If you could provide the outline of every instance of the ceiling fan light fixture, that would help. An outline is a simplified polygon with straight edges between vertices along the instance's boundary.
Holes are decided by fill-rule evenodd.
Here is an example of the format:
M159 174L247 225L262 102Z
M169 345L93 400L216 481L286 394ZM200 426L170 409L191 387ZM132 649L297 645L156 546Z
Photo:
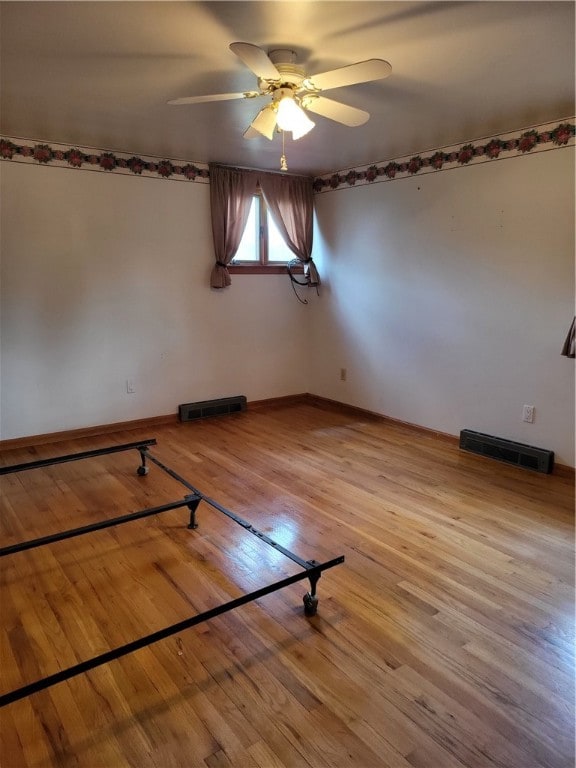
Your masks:
M277 119L276 112L272 104L270 104L262 109L251 124L251 128L257 131L270 140L272 140L276 126L276 121Z
M309 119L302 107L297 103L293 95L286 95L281 98L278 103L277 114L277 123L279 128L283 131L291 131L293 139L296 140L307 134L316 125L313 121Z

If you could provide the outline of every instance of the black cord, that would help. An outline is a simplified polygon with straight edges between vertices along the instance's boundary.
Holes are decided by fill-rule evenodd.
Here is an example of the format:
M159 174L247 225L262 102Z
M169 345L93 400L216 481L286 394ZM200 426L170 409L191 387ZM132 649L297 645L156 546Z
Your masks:
M303 299L299 296L295 287L294 283L298 283L299 285L303 285L303 283L299 283L298 281L292 279L291 282L292 288L299 302L303 304L308 304L308 303L307 299Z
M299 302L303 304L308 304L307 299L303 299L299 296L297 291L295 287L296 284L305 287L309 287L309 280L301 281L297 280L294 276L292 270L295 267L303 265L301 259L294 259L287 263L287 269L291 282L292 288Z
M300 285L305 286L309 286L309 281L305 279L304 281L300 281L295 278L293 274L292 269L296 267L301 266L303 262L299 259L293 259L292 261L288 262L287 267L288 272L290 276L291 282Z
M300 266L304 263L299 259L297 258L287 263L287 270L291 281L292 287L299 301L304 304L308 304L308 301L300 297L296 291L295 284L307 287L314 287L318 296L319 296L319 282L311 282L309 273L304 273L305 281L300 281L295 278L292 269Z

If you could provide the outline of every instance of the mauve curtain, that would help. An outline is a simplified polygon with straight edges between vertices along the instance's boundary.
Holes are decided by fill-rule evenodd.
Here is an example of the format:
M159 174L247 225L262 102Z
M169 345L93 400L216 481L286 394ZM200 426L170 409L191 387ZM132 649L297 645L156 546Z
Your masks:
M211 274L210 283L212 288L220 289L231 285L231 280L227 267L236 253L245 228L253 196L257 189L258 177L254 172L214 165L210 165L210 191L212 228L216 262Z
M573 320L567 336L563 346L561 354L567 357L572 358L576 358L576 316Z
M311 256L313 240L313 181L311 177L288 176L271 173L261 173L258 178L265 201L277 227L287 245L303 264L305 272L311 285L320 285L320 277Z

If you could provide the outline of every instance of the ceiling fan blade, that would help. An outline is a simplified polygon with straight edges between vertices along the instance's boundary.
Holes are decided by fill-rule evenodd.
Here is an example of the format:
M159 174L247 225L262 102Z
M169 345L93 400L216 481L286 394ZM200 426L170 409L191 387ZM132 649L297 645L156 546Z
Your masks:
M304 80L303 87L313 86L313 89L326 90L381 79L387 77L391 74L392 68L387 61L379 59L371 59L318 74Z
M280 74L264 50L253 44L241 42L233 42L229 47L257 77L266 80L280 80Z
M244 134L244 139L255 138L261 134L272 141L277 122L277 113L270 103L260 111L252 122L250 126Z
M209 95L193 96L180 98L168 101L168 104L173 105L179 105L199 103L247 98L254 98L261 95L258 91L247 91L249 92L228 93Z
M312 112L350 127L356 127L366 123L370 116L368 112L327 98L322 96L308 96L303 99L302 103L304 108Z

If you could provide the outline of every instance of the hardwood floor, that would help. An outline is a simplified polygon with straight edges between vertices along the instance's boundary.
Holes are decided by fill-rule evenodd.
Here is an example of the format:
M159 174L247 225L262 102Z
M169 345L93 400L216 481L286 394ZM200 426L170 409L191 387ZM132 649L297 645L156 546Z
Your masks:
M202 491L306 559L327 560L343 553L347 562L325 572L318 583L319 615L306 619L301 606L306 580L130 655L0 709L0 766L215 768L340 766L348 768L568 768L574 765L574 491L571 479L533 473L460 452L453 444L402 427L327 407L301 403L183 425L165 426L3 452L3 465L153 437L159 442L152 452ZM2 558L1 694L298 571L291 562L203 502L198 509L199 529L188 531L186 508ZM2 480L1 546L182 498L183 486L151 464L149 476L137 477L138 454L132 451L5 476Z

